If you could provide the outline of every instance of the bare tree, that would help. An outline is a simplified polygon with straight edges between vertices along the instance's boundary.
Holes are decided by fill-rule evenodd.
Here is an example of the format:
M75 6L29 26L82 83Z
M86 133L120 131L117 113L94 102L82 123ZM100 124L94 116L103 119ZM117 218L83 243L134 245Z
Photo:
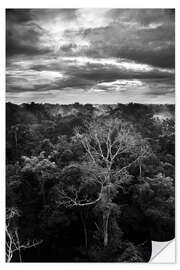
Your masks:
M146 142L142 139L140 135L135 132L132 126L119 120L115 119L116 120L106 120L103 122L96 121L91 123L86 123L84 132L81 128L76 128L75 133L75 138L80 140L86 152L88 161L87 165L81 166L91 175L91 181L93 181L100 185L99 193L95 199L90 199L84 195L82 198L81 193L81 189L72 186L72 191L69 195L64 189L59 190L61 198L58 204L68 207L93 205L99 202L104 205L103 222L104 246L108 246L108 233L109 221L113 204L112 201L113 197L112 192L112 188L116 188L121 185L123 181L127 178L129 168L134 164L139 164L141 174L141 166L143 159L150 155L151 152ZM122 157L124 154L130 157L126 165L118 164L119 157Z
M18 253L20 263L22 260L21 250L23 249L32 248L30 247L35 247L43 242L41 241L43 240L37 241L36 240L30 241L30 240L24 243L21 243L19 236L18 227L16 224L16 219L20 216L19 212L17 208L11 207L13 208L7 208L6 219L6 262L11 262L12 259L15 253Z

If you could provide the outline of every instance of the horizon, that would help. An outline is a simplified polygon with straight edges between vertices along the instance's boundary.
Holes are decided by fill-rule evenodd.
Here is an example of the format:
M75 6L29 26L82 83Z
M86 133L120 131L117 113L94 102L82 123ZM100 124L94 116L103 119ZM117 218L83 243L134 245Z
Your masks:
M95 106L104 105L127 105L132 104L145 105L149 106L147 105L160 105L158 106L165 105L163 106L169 105L167 106L171 105L175 106L177 104L173 103L139 103L135 102L123 103L108 103L110 104L106 103L102 104L96 103L80 103L75 101L74 103L66 103L68 104L62 103L57 103L41 102L33 102L35 101L29 102L20 103L18 104L10 101L6 101L6 105L8 103L14 104L20 106L26 104L32 104L32 103L36 104L45 105L45 104L52 105L74 105L76 104L85 106L83 105L91 105Z
M175 104L175 9L117 9L91 8L85 9L6 9L6 101L18 104L31 102L56 103L60 100L62 104L73 104L74 102L96 104L113 104L120 103L125 104L130 102L144 104Z

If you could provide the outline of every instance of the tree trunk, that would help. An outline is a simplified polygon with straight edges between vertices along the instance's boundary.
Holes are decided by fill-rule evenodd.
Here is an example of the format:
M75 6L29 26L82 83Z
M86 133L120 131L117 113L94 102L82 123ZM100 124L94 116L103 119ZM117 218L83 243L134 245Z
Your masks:
M105 213L104 222L104 246L105 248L108 244L108 235L109 223L109 219L111 210L109 205L107 204L109 204L111 200L110 188L109 184L110 186L110 179L111 165L107 166L108 167L107 182L106 180L107 184L107 199L106 203L108 208L107 213Z
M18 140L17 137L17 132L15 131L14 135L15 141L15 145L17 151Z
M22 261L21 250L19 237L17 229L15 232L17 244L18 246L19 260L21 263Z
M80 211L81 221L82 221L84 234L85 247L87 250L88 245L87 230L86 224L83 213L84 212Z
M142 167L141 162L140 160L139 167L139 175L141 178L142 174Z
M104 228L104 246L105 248L108 244L108 229L110 213L110 209L108 209L108 211L106 215L105 214Z

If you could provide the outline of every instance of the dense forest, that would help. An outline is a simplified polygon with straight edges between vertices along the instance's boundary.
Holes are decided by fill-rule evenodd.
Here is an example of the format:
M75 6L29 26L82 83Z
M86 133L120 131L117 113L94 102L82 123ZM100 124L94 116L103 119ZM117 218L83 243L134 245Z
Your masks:
M174 208L175 168L175 126L174 105L150 105L136 104L96 105L75 103L70 105L48 104L39 104L33 103L17 105L10 103L6 103L6 262L148 262L151 256L151 241L167 241L174 238L175 232Z

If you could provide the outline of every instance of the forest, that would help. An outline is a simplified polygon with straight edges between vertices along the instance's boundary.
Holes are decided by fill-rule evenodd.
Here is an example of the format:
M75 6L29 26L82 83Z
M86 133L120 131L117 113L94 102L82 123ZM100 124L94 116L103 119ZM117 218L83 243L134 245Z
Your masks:
M151 255L151 241L169 241L175 237L175 105L150 105L133 103L125 104L103 105L81 104L77 103L66 105L44 103L42 104L32 102L19 105L11 103L6 103L6 262L149 262Z

